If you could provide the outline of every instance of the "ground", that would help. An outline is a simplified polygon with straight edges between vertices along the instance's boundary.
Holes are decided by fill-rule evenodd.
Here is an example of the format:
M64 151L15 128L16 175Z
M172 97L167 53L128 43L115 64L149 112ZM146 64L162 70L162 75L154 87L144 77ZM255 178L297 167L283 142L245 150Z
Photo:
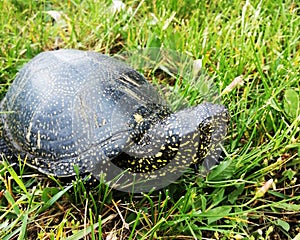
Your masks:
M25 166L21 159L15 161L18 165L11 166L6 157L0 159L0 239L299 239L300 235L300 138L299 134L300 110L300 66L300 7L297 1L241 1L184 1L164 0L124 1L122 6L119 1L61 1L5 0L0 2L0 69L0 98L2 99L21 66L42 51L64 48L91 50L112 55L125 51L129 52L143 48L163 48L181 52L192 59L199 60L204 74L215 82L215 89L223 104L229 109L231 118L227 136L224 142L224 160L205 177L196 176L192 170L184 175L175 183L159 191L135 195L119 192L101 184L89 187L79 178L75 178L72 184L66 184L57 179L43 175ZM201 102L198 85L181 77L177 78L166 76L164 72L157 72L149 79L159 88L170 93L167 97L173 109L180 107L177 98L184 99L188 106Z

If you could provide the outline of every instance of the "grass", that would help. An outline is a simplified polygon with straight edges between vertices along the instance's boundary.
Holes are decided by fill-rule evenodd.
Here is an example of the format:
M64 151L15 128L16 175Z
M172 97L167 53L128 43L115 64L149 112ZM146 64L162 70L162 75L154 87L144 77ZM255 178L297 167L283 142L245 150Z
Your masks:
M1 99L21 66L41 51L60 48L72 48L97 51L110 54L142 48L161 47L180 51L196 59L202 59L202 65L206 71L216 82L217 91L222 94L222 103L228 107L231 117L230 127L224 146L226 156L223 162L215 168L205 177L198 177L188 173L175 183L159 191L135 195L118 192L102 184L87 189L83 179L76 178L72 184L65 186L57 179L49 178L26 167L19 158L18 167L11 167L5 159L0 160L0 239L209 239L300 239L300 139L299 135L300 81L300 7L297 1L188 1L158 0L126 1L126 10L113 14L109 9L111 1L61 1L5 0L0 2L0 75ZM174 91L192 105L196 104L198 89L189 82L176 82L172 84L166 80L163 87ZM61 11L61 20L53 21L50 10ZM243 81L243 85L228 88L237 77Z

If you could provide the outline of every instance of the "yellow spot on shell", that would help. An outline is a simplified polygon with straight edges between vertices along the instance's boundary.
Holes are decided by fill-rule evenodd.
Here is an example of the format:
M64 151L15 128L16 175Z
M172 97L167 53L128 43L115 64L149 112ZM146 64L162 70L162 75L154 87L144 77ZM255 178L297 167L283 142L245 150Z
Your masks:
M135 121L138 123L142 122L143 120L143 119L142 115L135 113L137 114L134 114Z

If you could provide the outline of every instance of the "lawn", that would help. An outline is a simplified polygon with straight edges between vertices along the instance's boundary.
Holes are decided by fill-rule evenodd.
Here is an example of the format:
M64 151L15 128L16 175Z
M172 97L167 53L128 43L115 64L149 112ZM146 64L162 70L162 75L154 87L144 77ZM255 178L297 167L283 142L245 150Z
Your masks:
M192 169L174 183L158 191L136 194L120 192L100 183L89 187L82 178L76 177L71 184L65 184L63 180L46 176L26 166L20 158L11 166L4 155L0 160L0 239L187 239L300 239L300 33L300 5L295 0L277 1L273 0L257 1L228 0L222 1L128 0L118 9L111 1L85 0L52 1L16 0L2 0L0 4L0 99L2 99L20 68L40 52L63 48L71 48L94 51L112 55L123 53L134 53L138 49L163 49L181 58L197 60L207 79L213 80L215 93L219 101L228 108L231 117L227 135L223 145L224 159L205 176L196 175ZM190 74L185 69L180 77L166 74L149 74L148 78L163 92L167 92L167 100L173 109L200 103L202 90L194 81L184 78Z

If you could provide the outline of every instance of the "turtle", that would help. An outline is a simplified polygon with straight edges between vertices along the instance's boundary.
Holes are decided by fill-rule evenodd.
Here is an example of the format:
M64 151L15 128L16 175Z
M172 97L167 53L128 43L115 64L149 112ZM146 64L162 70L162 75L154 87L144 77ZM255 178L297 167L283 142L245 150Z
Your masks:
M77 172L98 175L106 168L112 165L118 168L134 173L145 173L154 172L162 169L171 163L175 166L199 164L209 155L213 156L212 151L225 135L229 119L228 109L223 105L206 102L174 112L170 108L154 86L140 73L129 66L124 62L107 55L95 52L71 49L59 49L40 53L23 66L17 75L0 104L0 150L3 157L18 156L30 166L45 174L60 177L74 176ZM211 157L206 163L208 169L217 162L217 157ZM164 170L159 174L165 174Z

